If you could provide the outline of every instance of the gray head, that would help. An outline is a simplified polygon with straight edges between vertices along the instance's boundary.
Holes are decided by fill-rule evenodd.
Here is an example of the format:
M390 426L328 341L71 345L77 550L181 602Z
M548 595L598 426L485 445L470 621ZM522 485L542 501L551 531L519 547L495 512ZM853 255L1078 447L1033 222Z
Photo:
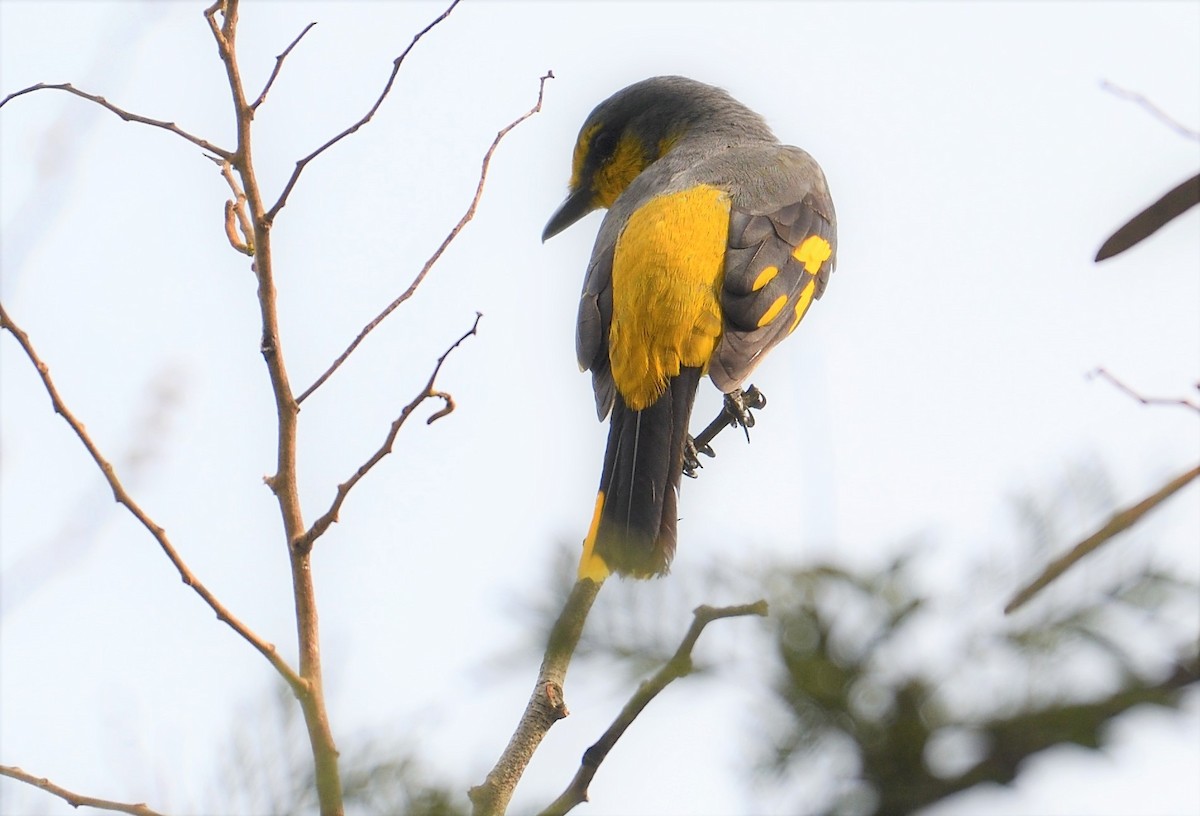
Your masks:
M543 235L543 241L558 233L594 209L610 207L615 200L646 167L686 140L731 135L739 139L754 138L776 141L764 120L721 89L680 76L664 76L647 79L624 88L601 103L591 112L580 131L575 145L568 197L548 222Z

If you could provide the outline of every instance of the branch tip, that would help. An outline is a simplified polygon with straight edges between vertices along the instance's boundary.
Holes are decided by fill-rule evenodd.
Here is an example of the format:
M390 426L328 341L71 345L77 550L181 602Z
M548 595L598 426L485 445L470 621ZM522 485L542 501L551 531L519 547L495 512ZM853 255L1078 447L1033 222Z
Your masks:
M691 673L693 668L692 651L703 629L713 621L725 618L745 616L766 616L768 609L766 601L760 600L753 603L734 606L720 607L702 605L693 610L693 621L676 652L653 676L642 682L610 726L598 740L586 750L576 774L563 792L539 816L563 816L577 805L589 800L588 788L603 761L628 728L652 700L672 682Z

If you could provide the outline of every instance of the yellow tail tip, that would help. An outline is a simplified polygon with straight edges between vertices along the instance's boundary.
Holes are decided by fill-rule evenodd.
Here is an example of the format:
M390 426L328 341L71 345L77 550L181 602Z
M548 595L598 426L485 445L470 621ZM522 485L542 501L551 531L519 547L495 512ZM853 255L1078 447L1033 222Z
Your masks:
M586 548L580 560L577 576L578 580L589 579L598 584L603 582L611 573L606 563L596 554L588 552Z
M605 491L599 491L596 500L593 518L591 522L587 536L583 544L583 550L578 569L578 580L589 579L597 583L601 583L611 574L611 570L600 556L594 552L594 547L605 500Z

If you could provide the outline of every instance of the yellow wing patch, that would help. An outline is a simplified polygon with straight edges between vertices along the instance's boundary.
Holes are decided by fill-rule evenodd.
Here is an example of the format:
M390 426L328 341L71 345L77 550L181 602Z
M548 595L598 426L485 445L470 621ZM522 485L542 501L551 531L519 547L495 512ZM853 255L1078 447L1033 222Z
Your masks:
M788 295L779 295L772 303L767 310L758 321L757 326L760 328L765 326L772 322L782 311L786 305L788 299Z
M773 265L769 265L762 270L756 278L752 285L752 291L759 291L778 275L779 271L778 267Z
M831 245L827 240L818 235L809 235L793 252L793 257L804 265L805 270L810 274L816 274L824 261L828 260L832 253Z
M788 330L789 334L795 330L801 321L811 304L815 290L816 278L810 280L802 290L794 308L795 318Z
M655 197L633 213L616 243L612 274L613 310L609 336L609 356L614 383L630 409L641 410L654 403L663 392L668 378L678 376L681 366L706 368L722 331L720 299L729 222L730 202L727 194L716 188L703 185L681 192Z

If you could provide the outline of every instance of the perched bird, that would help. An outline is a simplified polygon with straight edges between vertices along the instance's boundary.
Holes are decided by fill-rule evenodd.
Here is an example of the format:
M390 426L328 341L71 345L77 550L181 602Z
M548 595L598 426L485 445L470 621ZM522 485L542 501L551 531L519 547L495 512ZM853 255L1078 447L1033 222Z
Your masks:
M607 208L586 272L578 314L576 345L580 368L591 371L599 419L612 414L598 495L578 574L599 582L611 573L647 578L667 573L675 551L678 489L685 462L696 462L688 424L699 381L705 374L737 406L741 384L769 350L796 329L813 300L821 297L836 262L835 211L822 170L808 152L780 143L761 117L718 88L679 76L662 76L635 83L599 104L582 125L574 149L568 197L545 225L545 241L595 209Z

